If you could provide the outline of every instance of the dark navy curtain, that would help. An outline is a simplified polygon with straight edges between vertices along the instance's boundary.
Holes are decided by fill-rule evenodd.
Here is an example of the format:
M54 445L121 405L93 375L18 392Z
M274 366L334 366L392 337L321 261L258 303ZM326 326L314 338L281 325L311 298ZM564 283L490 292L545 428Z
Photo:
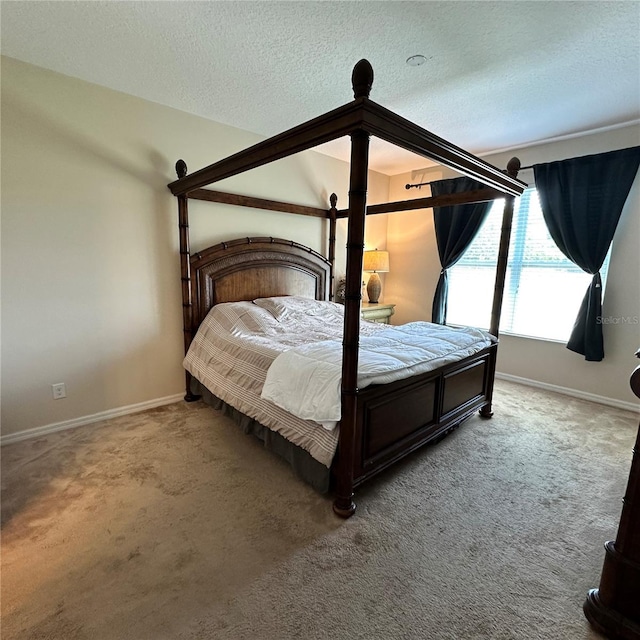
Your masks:
M566 348L583 355L587 361L601 361L604 357L602 326L602 286L599 272L610 246L625 202L640 163L640 146L616 151L538 165L534 165L535 181L544 217L551 236L561 251L573 262L593 277L583 300L568 343Z
M491 202L466 204L433 208L435 232L440 262L442 267L432 306L432 322L446 325L448 283L446 270L454 265L462 256L478 232L492 204ZM436 181L431 183L432 196L437 196L479 190L486 186L468 177L459 178Z

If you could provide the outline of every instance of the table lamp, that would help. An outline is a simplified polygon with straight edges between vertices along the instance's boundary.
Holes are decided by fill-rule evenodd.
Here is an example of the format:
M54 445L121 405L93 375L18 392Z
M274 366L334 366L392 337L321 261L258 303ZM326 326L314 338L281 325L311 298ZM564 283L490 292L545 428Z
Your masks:
M381 251L377 250L365 251L363 255L363 271L371 273L367 286L367 294L370 303L374 304L378 303L381 291L381 282L378 273L389 271L389 253L386 251Z

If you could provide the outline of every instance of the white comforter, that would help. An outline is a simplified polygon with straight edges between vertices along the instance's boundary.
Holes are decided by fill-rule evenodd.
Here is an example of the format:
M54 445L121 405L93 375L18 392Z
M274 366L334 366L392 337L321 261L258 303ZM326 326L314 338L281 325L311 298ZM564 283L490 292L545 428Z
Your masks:
M389 329L377 334L360 338L358 373L358 387L363 388L371 384L386 383L433 370L473 354L490 345L493 339L490 334L475 328L453 328L424 322L415 322ZM320 422L326 429L333 429L341 415L341 388L342 346L339 340L326 340L291 349L278 355L269 368L261 396L302 419Z

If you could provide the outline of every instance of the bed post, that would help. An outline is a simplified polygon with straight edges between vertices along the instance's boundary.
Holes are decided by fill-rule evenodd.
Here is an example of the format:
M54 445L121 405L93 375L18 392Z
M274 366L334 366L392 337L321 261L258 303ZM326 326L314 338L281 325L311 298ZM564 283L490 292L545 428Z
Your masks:
M505 196L502 224L493 299L489 332L497 338L499 337L499 328L507 266L515 197L511 196ZM494 355L490 373L491 379L487 394L488 401L479 412L482 417L491 418L493 414L492 409L493 381L495 377L495 368L496 364ZM516 179L521 166L520 160L516 156L507 163L507 174Z
M490 333L499 338L499 328L507 266L515 197L513 196L505 196L505 202L503 216L495 282L490 327ZM519 158L515 157L507 163L507 174L516 179L521 165Z
M190 269L190 252L188 210L188 198L186 194L178 196L178 206L181 276L181 280L183 315L183 330L185 354L188 350L192 340L192 297ZM185 370L186 393L183 400L190 402L198 400L200 396L193 394L190 387L192 375ZM187 164L181 159L176 162L176 172L179 179L187 176Z
M600 633L609 638L620 638L624 640L640 640L640 634L640 544L640 430L639 428L633 452L630 471L616 539L605 543L605 556L599 588L590 590L583 606L584 614L593 627ZM635 395L640 399L640 365L631 373L630 386ZM640 349L635 355L640 358Z
M330 203L331 207L329 211L329 236L328 259L331 265L330 272L330 277L329 300L334 301L335 260L336 225L337 215L337 195L333 192L330 196Z
M336 495L333 505L334 512L341 517L347 518L354 514L356 508L353 498L357 396L357 380L360 322L361 284L363 259L368 171L369 132L358 129L351 133L351 156L345 302L341 398L341 414L336 482ZM373 69L368 61L362 60L353 68L352 81L355 98L368 97L373 80Z

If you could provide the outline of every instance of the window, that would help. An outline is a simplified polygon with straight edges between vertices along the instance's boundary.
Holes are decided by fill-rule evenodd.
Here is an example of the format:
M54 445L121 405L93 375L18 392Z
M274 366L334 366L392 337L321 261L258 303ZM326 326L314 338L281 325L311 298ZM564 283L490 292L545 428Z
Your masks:
M564 256L550 236L544 220L535 188L529 188L515 201L513 222L500 327L501 332L564 341L568 339L580 306L592 276L584 272ZM489 328L504 201L499 199L493 205L476 238L458 263L448 270L449 276L447 323ZM600 272L605 286L610 250Z

